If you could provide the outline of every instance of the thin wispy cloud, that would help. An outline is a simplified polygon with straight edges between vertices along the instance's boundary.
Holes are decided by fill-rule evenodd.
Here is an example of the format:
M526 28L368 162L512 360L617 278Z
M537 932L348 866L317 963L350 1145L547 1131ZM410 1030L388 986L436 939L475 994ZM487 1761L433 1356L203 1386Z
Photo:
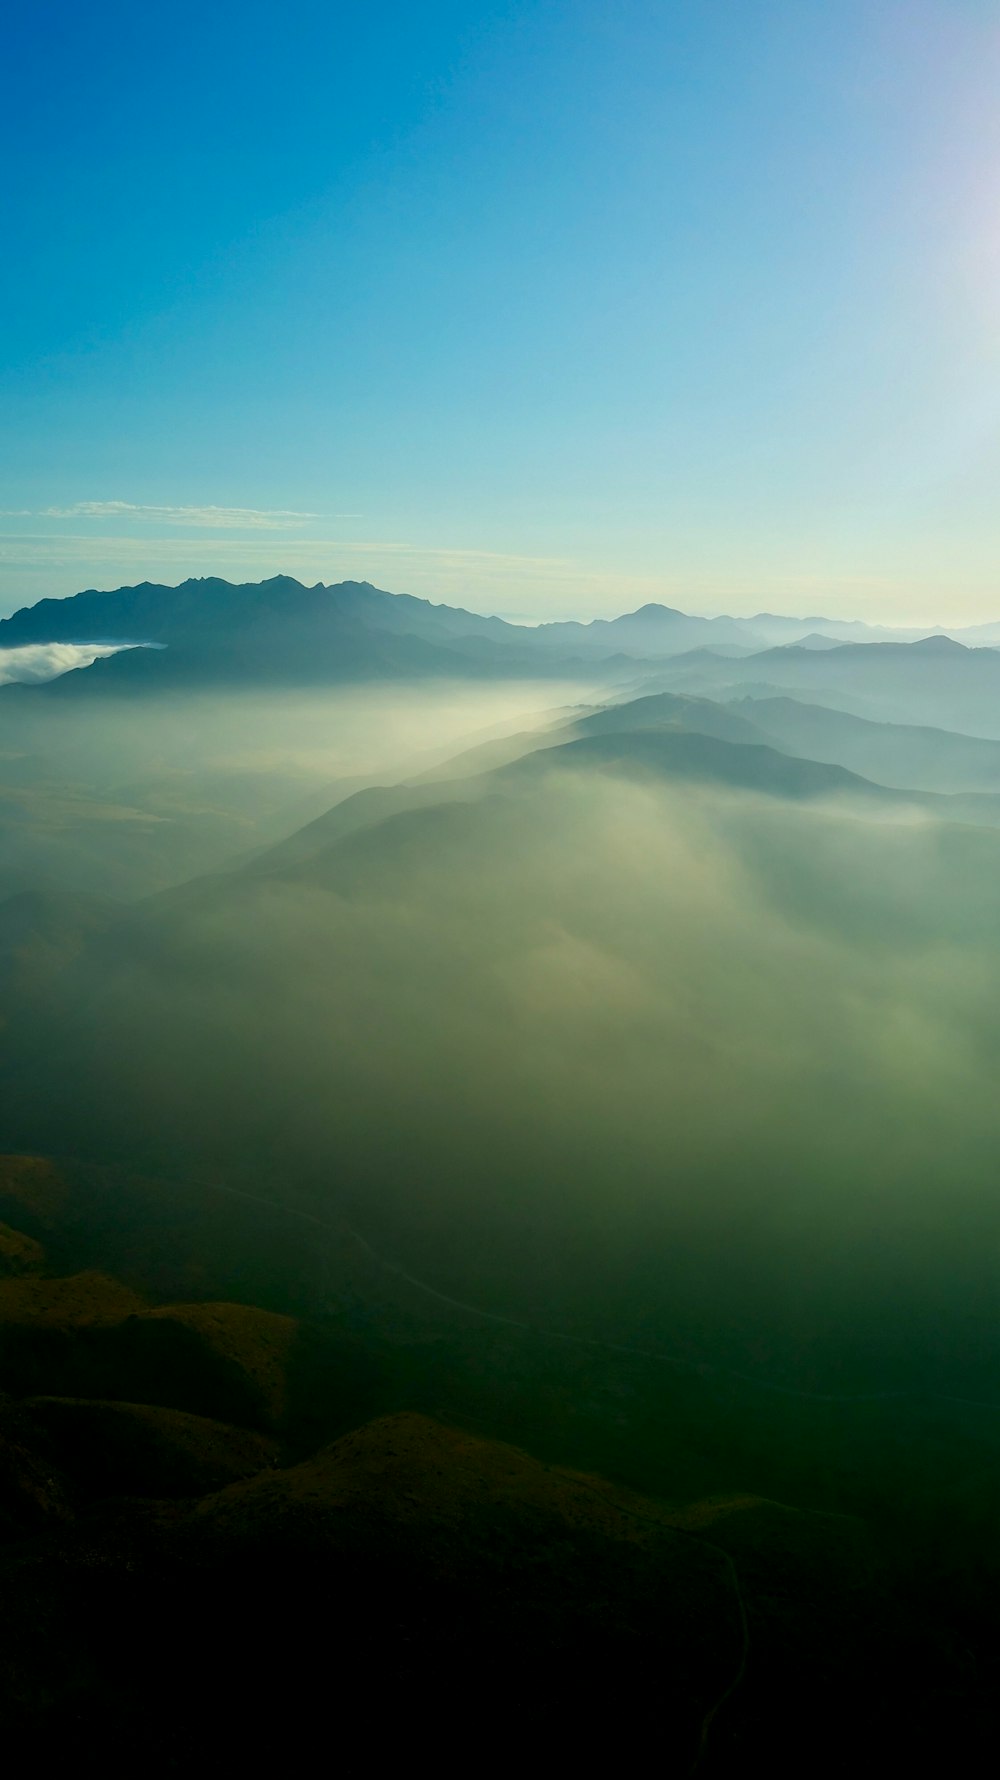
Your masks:
M358 514L320 515L314 512L282 509L271 510L219 505L165 505L132 503L118 500L96 501L89 500L34 510L6 511L4 518L23 517L63 520L139 521L206 529L235 530L290 530L324 517L342 520L362 517Z
M100 525L88 533L79 525L47 531L10 529L0 534L0 613L25 604L42 593L59 598L87 587L115 586L149 580L171 584L192 576L218 575L235 582L254 581L276 574L289 574L308 584L354 579L370 581L382 587L491 611L500 603L509 604L512 585L521 589L521 603L537 594L546 617L561 607L576 616L584 573L568 559L406 541L280 532L212 533L204 529L184 537L179 528L171 535L148 535ZM616 586L597 589L620 608L623 593L616 577Z
M807 570L765 583L762 576L723 577L710 574L657 576L599 567L571 557L484 550L457 544L328 535L318 528L308 531L220 528L214 537L208 528L143 533L106 522L104 526L0 530L0 612L29 602L29 588L60 597L89 587L153 580L169 582L212 573L234 581L255 580L283 572L310 584L359 578L383 587L491 611L511 609L515 589L517 610L532 609L534 619L605 617L655 600L705 613L788 608L815 611L835 592ZM848 577L854 592L879 599L879 610L866 614L875 621L892 623L893 583L879 584L875 577Z
M494 550L475 550L360 538L309 538L273 545L263 539L211 538L199 539L198 546L184 538L125 538L116 535L90 539L79 534L56 536L26 532L11 532L0 540L0 562L40 564L67 561L109 561L131 557L137 553L161 552L184 562L195 547L200 557L266 557L278 547L282 561L292 565L320 550L360 555L383 555L421 562L513 570L548 570L558 573L579 573L565 557L535 557Z

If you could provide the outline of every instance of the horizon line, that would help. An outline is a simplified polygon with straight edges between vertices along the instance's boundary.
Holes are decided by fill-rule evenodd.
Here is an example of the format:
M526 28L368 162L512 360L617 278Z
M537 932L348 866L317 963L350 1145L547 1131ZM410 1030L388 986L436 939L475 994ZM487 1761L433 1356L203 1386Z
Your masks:
M391 598L410 598L432 607L465 612L484 619L494 619L513 628L536 629L551 625L575 624L588 628L596 624L613 623L646 611L670 612L680 618L706 623L725 622L748 625L761 620L804 624L814 623L869 631L912 632L947 635L955 631L978 631L1000 626L1000 618L943 623L939 618L884 619L832 616L823 612L784 611L762 606L751 612L713 610L701 611L670 605L661 600L648 600L624 610L587 616L511 614L417 594L400 593L364 579L346 576L339 581L303 581L293 574L279 572L256 581L232 581L214 574L188 576L176 583L147 580L120 583L113 587L87 587L65 595L43 595L0 614L0 625L45 603L64 604L88 594L109 595L141 587L161 587L172 591L192 584L215 582L228 587L262 587L277 581L286 581L306 590L321 587L330 591L342 586L368 587Z

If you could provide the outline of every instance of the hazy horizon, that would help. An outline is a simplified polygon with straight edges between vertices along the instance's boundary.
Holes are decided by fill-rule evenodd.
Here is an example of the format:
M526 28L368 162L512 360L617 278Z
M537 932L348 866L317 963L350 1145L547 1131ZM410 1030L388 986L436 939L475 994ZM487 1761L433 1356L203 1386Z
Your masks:
M393 594L407 594L433 604L461 608L485 617L498 617L508 624L532 628L549 623L575 622L585 624L622 617L645 606L664 606L697 618L729 617L745 623L760 615L800 620L815 618L888 630L954 631L995 622L1000 626L1000 591L994 606L973 617L961 614L944 617L915 612L908 615L897 612L883 618L875 608L837 611L837 601L810 605L804 597L797 605L782 603L702 604L684 599L681 589L672 595L651 593L645 598L637 591L633 603L626 603L625 587L618 605L611 599L600 609L584 605L544 608L533 612L511 608L485 594L463 597L461 587L441 594L404 587L390 587L361 572L346 574L317 571L314 575L281 567L268 574L255 571L244 576L212 566L184 575L138 572L133 580L53 586L48 592L32 588L19 597L13 593L0 599L0 621L47 599L69 599L84 591L110 592L147 583L169 587L199 580L218 579L235 586L286 577L304 586L323 585L334 587L345 581L356 581Z

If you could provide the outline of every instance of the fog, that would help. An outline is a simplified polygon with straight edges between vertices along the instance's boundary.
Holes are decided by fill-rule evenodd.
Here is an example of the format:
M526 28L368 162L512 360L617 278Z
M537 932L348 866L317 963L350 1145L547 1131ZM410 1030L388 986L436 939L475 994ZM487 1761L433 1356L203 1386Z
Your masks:
M213 1639L235 1575L251 1577L253 1598L234 1620L257 1627L262 1567L312 1601L320 1574L337 1590L356 1559L362 1606L404 1651L392 1588L418 1603L411 1646L425 1648L429 1612L439 1612L451 1663L457 1623L481 1671L483 1613L521 1565L546 1627L579 1624L594 1651L594 1604L593 1514L624 1484L623 1534L602 1571L619 1589L634 1572L651 1614L653 1695L660 1712L664 1611L690 1640L692 1594L651 1577L644 1523L679 1515L670 1550L704 1538L727 1587L720 1669L729 1688L737 1624L769 1754L790 1698L810 1729L870 1671L882 1711L888 1660L907 1714L914 1675L949 1727L989 1671L997 1588L998 1144L1000 753L995 743L769 701L759 709L661 693L620 703L598 684L484 679L306 689L145 689L100 667L0 695L5 790L0 819L0 1302L7 1455L0 1508L29 1494L20 1553L43 1566L78 1548L84 1582L66 1597L72 1645L96 1569L123 1563L153 1626L178 1626L164 1669L189 1645L193 1600ZM472 1532L497 1563L466 1597L441 1596L437 1549L461 1564ZM82 1505L76 1532L59 1501L51 1542L38 1533L38 1489L65 1475ZM545 1534L524 1471L574 1509ZM162 1618L165 1575L176 1579L180 1619ZM530 1661L547 1689L554 1633ZM153 1567L145 1593L131 1566L144 1548ZM401 1565L432 1551L425 1583Z
M553 720L563 708L598 696L599 686L570 680L431 683L312 691L214 689L152 696L102 696L80 675L69 674L48 688L0 700L0 755L5 763L0 800L0 897L43 887L133 900L217 868L298 827L362 784L425 772L448 755L497 735Z
M293 864L234 872L161 898L115 922L28 1003L13 1099L17 1140L255 1181L292 1202L337 1209L408 1267L465 1299L622 1341L643 1328L684 1353L764 1366L770 1376L882 1386L899 1377L968 1379L987 1360L998 1219L991 1191L998 1122L992 1093L1000 1025L994 894L1000 851L997 833L905 816L875 821L843 806L641 783L613 772L566 773L556 764L531 776L471 780L456 800L369 824ZM364 760L367 726L412 760L463 731L473 713L459 696L407 705L395 697L392 740L377 698L340 711L321 748L298 723L295 756L344 773ZM254 727L270 771L280 756L281 724L273 708Z

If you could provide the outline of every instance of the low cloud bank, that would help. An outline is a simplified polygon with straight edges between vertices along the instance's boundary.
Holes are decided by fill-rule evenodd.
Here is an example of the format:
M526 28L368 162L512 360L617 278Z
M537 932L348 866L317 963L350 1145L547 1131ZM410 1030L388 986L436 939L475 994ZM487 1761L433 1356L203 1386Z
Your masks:
M274 1190L343 1209L391 1253L447 1290L540 1319L711 1352L822 1378L831 1352L853 1382L915 1373L987 1350L1000 1219L993 1186L1000 1125L993 1092L1000 998L993 911L1000 839L994 831L866 822L836 810L559 774L539 784L380 823L286 872L219 879L116 930L78 968L40 1022L34 1049L34 1141L269 1178Z
M12 682L36 683L50 680L74 669L90 665L94 660L114 654L125 644L106 644L45 643L12 648L0 648L0 686Z

